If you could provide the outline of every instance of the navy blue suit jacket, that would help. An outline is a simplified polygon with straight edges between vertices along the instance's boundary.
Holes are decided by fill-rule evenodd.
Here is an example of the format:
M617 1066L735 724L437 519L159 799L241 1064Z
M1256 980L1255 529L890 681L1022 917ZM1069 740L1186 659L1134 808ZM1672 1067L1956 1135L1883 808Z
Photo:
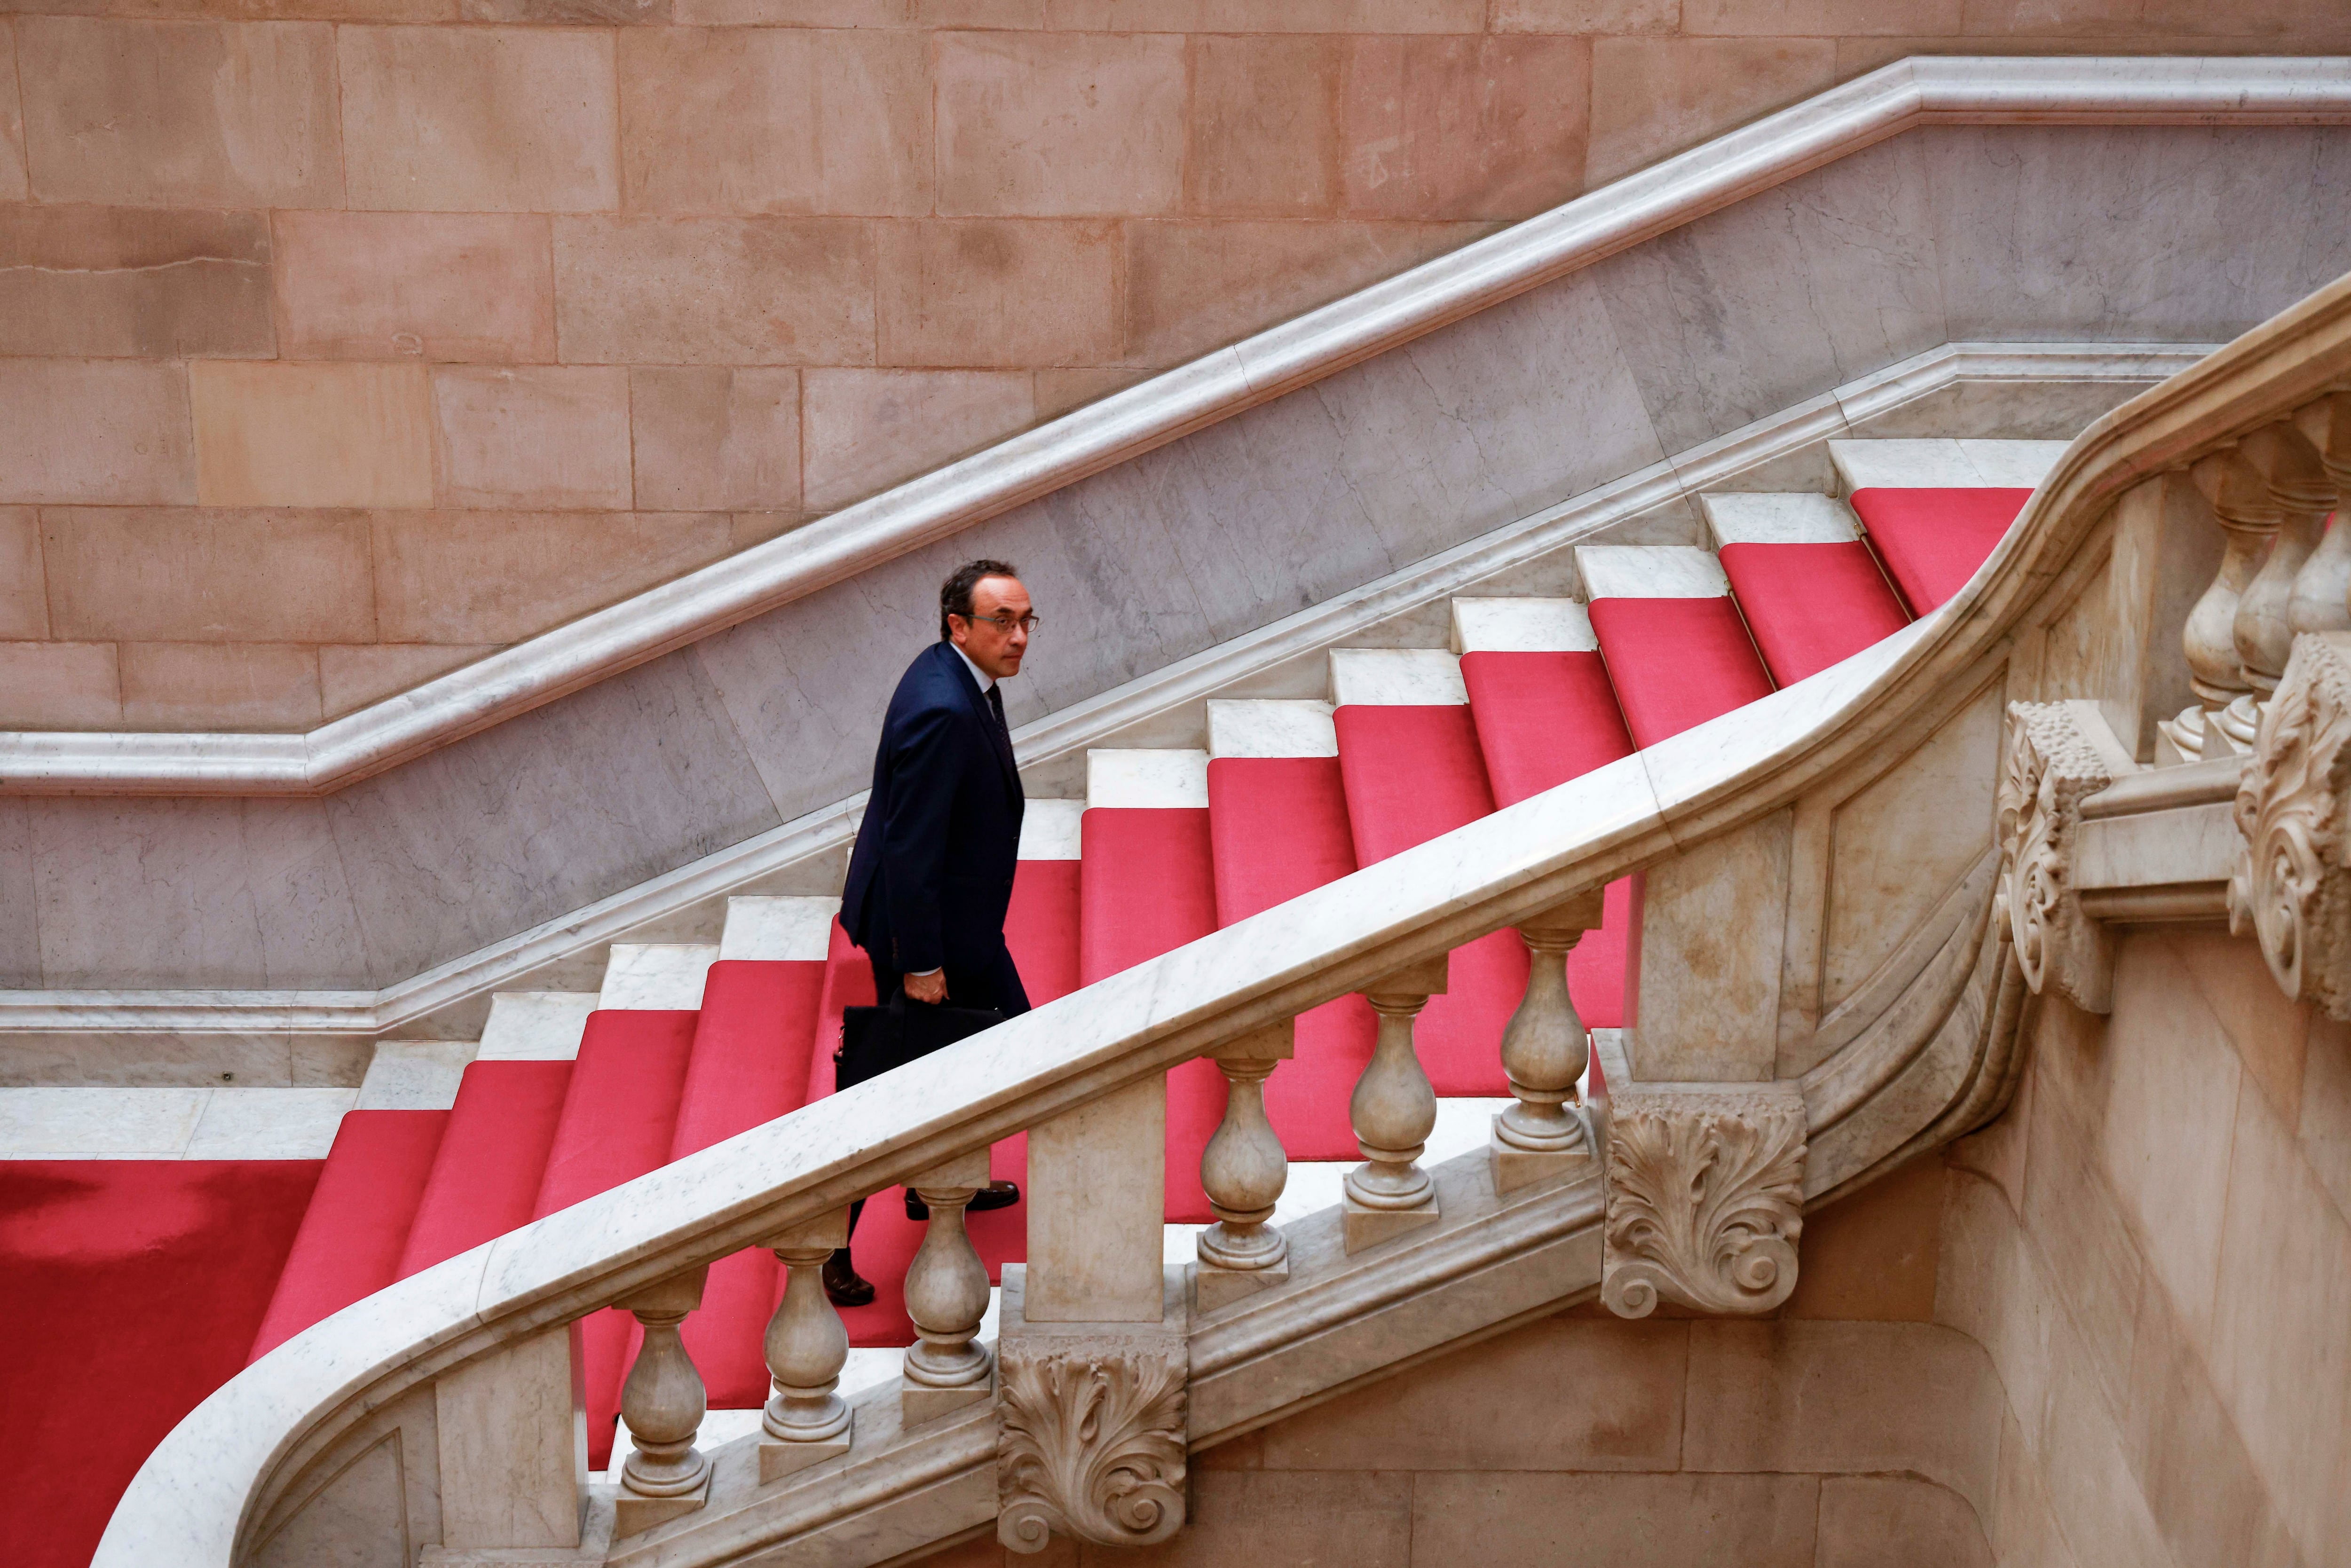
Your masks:
M856 945L904 973L988 965L1005 951L1003 926L1013 887L1024 800L1009 741L993 716L984 693L952 644L940 641L916 656L897 686L885 715L868 805L851 859L841 918Z

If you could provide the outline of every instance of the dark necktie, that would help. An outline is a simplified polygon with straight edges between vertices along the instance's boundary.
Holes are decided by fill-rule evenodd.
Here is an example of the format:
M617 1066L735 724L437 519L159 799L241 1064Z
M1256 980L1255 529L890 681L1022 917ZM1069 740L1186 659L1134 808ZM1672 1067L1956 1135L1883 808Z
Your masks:
M1008 726L1007 722L999 685L989 685L986 694L988 704L1000 731L1004 733L1008 742Z

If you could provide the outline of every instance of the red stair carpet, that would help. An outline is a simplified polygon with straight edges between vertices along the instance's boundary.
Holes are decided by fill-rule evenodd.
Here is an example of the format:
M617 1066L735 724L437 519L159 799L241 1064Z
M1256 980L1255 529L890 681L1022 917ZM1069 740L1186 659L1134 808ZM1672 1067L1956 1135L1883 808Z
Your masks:
M85 1568L120 1496L150 1452L182 1417L244 1366L323 1164L321 1161L12 1161L0 1163L0 1322L6 1322L14 1353L0 1362L0 1408L6 1411L15 1506L0 1512L0 1563L10 1568Z
M2014 521L2032 492L2026 488L1912 488L1870 487L1855 491L1850 499L1895 584L1914 615L1923 615L1945 602L1976 572Z

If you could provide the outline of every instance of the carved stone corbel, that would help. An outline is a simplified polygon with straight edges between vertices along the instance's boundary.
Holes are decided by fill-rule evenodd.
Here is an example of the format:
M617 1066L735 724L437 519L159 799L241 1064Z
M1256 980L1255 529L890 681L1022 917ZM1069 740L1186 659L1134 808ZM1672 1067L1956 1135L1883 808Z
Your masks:
M2273 977L2290 999L2314 999L2336 1019L2351 1019L2351 865L2346 865L2346 784L2351 779L2351 633L2329 632L2298 636L2275 695L2262 715L2255 747L2236 795L2233 817L2246 841L2228 889L2231 931L2252 928Z
M1004 1270L998 1363L998 1540L1015 1552L1041 1552L1056 1532L1110 1546L1144 1546L1169 1540L1186 1522L1188 1353L1182 1275L1174 1274L1161 1325L1029 1323L1024 1315L1025 1268L1008 1264Z
M1710 1312L1749 1314L1772 1311L1786 1300L1796 1283L1808 1119L1802 1093L1793 1083L1623 1088L1611 1093L1602 1301L1617 1316L1643 1318L1662 1300Z
M2080 802L2114 782L2108 761L2064 704L2011 703L1998 801L1998 825L2001 862L1993 911L1994 925L2011 941L2027 987L2037 995L2051 984L2078 1007L2098 1014L2111 1011L2112 952L2104 926L2085 913L2071 882L2073 841L2080 827Z

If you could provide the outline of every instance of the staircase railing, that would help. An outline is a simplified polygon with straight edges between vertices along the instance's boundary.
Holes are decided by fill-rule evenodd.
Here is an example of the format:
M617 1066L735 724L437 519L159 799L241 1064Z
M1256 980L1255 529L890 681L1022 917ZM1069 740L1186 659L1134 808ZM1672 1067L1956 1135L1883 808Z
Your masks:
M2011 1082L2022 979L2005 929L2039 940L2015 912L1991 930L1988 858L1917 926L1899 962L1818 1025L1815 1064L1782 1082L1719 1083L1677 1104L1662 1087L1616 1082L1604 1118L1576 1103L1584 1034L1561 977L1566 946L1598 920L1597 890L1624 874L1696 860L1861 777L2008 669L2048 695L2080 696L2048 648L2053 603L2079 596L2088 544L2116 538L2125 494L2326 399L2351 377L2351 279L2346 279L2103 419L2071 447L1983 569L1944 609L1823 674L1037 1009L896 1073L860 1085L539 1221L369 1297L284 1344L206 1400L160 1445L123 1498L94 1560L102 1568L230 1564L253 1556L256 1530L340 1466L366 1423L430 1404L444 1547L565 1548L579 1542L582 1503L571 1337L585 1314L619 1304L645 1329L621 1404L637 1448L624 1469L614 1529L626 1535L701 1505L711 1467L696 1446L702 1385L676 1333L710 1262L749 1246L773 1247L791 1271L767 1343L778 1391L766 1414L759 1477L775 1483L852 1440L833 1390L846 1337L811 1280L852 1200L906 1183L932 1207L906 1292L917 1334L899 1395L906 1427L994 1400L1006 1542L1034 1550L1052 1529L1126 1543L1160 1539L1181 1523L1185 1325L1277 1282L1290 1260L1269 1219L1284 1166L1259 1096L1302 1010L1360 991L1380 1015L1379 1043L1350 1107L1365 1161L1347 1177L1344 1249L1364 1254L1437 1218L1437 1192L1418 1162L1436 1105L1413 1049L1414 1017L1446 984L1446 954L1493 930L1517 926L1533 956L1526 998L1498 1047L1517 1103L1495 1120L1493 1189L1611 1169L1606 1301L1635 1315L1663 1295L1734 1312L1775 1304L1792 1283L1798 1207L1998 1112ZM1164 1073L1199 1056L1217 1060L1231 1091L1201 1172L1217 1217L1180 1286L1162 1270ZM962 1218L994 1142L1029 1133L1029 1264L1008 1286L997 1350L978 1340L988 1289ZM1677 1126L1751 1144L1753 1192L1715 1257L1677 1259L1670 1239ZM2132 663L2179 632L2150 612L2099 668ZM1791 906L1743 904L1761 930ZM1648 1046L1636 1018L1629 1063L1636 1079ZM2021 860L2011 809L2002 870Z

